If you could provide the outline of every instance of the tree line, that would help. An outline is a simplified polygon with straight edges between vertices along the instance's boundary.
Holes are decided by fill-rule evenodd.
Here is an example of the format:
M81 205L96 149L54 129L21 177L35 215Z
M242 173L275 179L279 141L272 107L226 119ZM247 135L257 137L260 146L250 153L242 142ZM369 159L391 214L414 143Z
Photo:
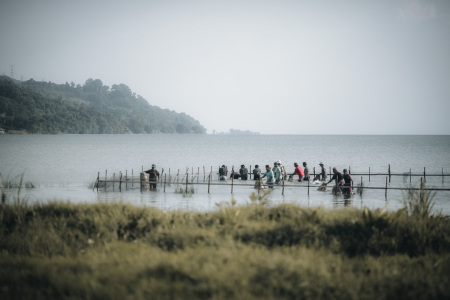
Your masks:
M207 131L197 120L185 114L151 105L142 97L135 94L126 84L115 84L110 87L105 85L98 79L88 79L83 86L72 83L58 84L50 82L40 82L32 79L23 82L12 79L6 76L0 76L0 127L8 131L25 131L29 133L42 134L120 134L124 133L147 134L158 133L203 134Z

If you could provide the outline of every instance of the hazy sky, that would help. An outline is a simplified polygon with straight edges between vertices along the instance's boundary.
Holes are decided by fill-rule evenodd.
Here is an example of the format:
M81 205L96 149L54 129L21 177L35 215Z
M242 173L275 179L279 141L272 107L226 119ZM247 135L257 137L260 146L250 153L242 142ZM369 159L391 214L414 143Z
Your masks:
M154 105L189 114L200 121L209 131L227 131L231 128L278 134L450 134L450 0L393 0L227 1L130 1L0 0L0 74L9 75L13 64L15 78L42 80L58 83L73 82L83 85L87 78L100 79L106 85L123 83Z

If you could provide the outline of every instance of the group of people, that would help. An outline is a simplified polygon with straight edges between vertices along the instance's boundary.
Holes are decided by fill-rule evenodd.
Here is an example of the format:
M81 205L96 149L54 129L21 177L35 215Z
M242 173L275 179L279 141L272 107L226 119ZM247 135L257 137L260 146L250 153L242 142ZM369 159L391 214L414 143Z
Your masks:
M283 180L294 181L294 176L298 176L297 182L308 181L312 178L306 162L302 162L303 168L297 163L294 163L294 173L288 174L283 164L279 160L273 163L273 168L269 165L265 165L265 172L262 172L258 164L252 171L254 180L261 180L262 178L266 178L266 183L271 189L274 184L278 184ZM341 189L343 194L351 194L351 188L353 180L347 169L342 170L344 174L340 173L335 166L333 169L333 176L325 185L333 181L337 181L337 187ZM235 179L248 180L248 169L242 164L241 167L237 172L233 170L230 175L230 179ZM316 181L326 181L328 176L324 165L321 161L319 164L320 168L320 173L315 176L313 180ZM228 169L224 164L219 169L219 180L227 180ZM289 179L286 177L289 175Z
M289 181L294 181L294 176L298 175L298 181L310 181L310 173L306 162L302 162L303 169L296 163L294 163L294 171L292 174L288 174L283 164L279 160L273 163L273 168L269 165L265 165L265 172L263 173L257 164L252 171L254 180L261 180L262 178L266 178L266 183L270 189L274 184L278 184L283 180L287 180L287 175L289 175ZM341 189L343 194L351 194L351 188L353 180L347 169L343 169L343 174L339 172L335 166L333 169L333 175L329 181L324 184L326 185L333 181L336 181L336 187ZM155 164L152 164L152 168L142 173L148 174L148 179L150 183L150 188L155 189L160 176ZM229 179L235 179L248 180L248 169L242 164L240 168L237 172L233 170L232 171ZM319 165L321 169L320 173L315 176L313 180L326 181L327 179L327 173L323 163L321 161ZM228 170L226 166L222 165L219 169L219 180L227 180Z
M333 181L336 181L336 188L342 189L341 190L344 195L350 195L352 190L351 185L352 187L353 181L352 177L349 173L347 169L343 169L344 174L340 173L336 167L334 167L333 170L333 174L332 178L325 184L328 184Z

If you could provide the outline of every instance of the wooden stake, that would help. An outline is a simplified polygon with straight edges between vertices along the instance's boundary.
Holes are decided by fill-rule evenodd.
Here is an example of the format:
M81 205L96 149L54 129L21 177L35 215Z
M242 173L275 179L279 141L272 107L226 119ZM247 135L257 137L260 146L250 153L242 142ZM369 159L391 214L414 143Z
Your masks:
M125 179L126 187L126 191L128 189L127 184L128 183L127 170L126 171Z
M370 181L370 166L369 168L369 183Z
M105 191L106 193L107 181L106 183L107 179L107 170L105 170Z
M361 179L360 192L360 196L362 196L363 190L363 178L361 175Z
M410 173L409 171L410 175L410 184L412 180L411 167L410 169Z
M308 195L309 197L310 183L309 178L308 180Z
M390 163L388 166L389 181L390 184L391 181L391 174Z
M385 197L387 200L387 191L388 179L386 176L386 180L385 193Z
M232 179L231 190L231 194L233 194L233 190L234 184L233 186L234 182L234 166L232 166L232 174L231 175Z
M337 195L338 183L337 175L335 181L336 186L335 191L335 195Z
M423 185L423 179L421 176L420 183L420 200L422 200L422 196L424 195L422 195Z
M210 173L208 177L208 195L210 192L210 186L212 173Z
M424 166L424 182L426 182L426 171Z
M122 177L122 172L120 172L119 185L119 190L121 193L121 189Z
M115 173L113 173L113 182L112 184L113 188L113 192L115 190L114 185L115 187Z
M284 187L285 183L284 178L282 178L282 194L284 197Z
M167 176L166 175L168 174L164 174L164 194L166 190L166 182Z

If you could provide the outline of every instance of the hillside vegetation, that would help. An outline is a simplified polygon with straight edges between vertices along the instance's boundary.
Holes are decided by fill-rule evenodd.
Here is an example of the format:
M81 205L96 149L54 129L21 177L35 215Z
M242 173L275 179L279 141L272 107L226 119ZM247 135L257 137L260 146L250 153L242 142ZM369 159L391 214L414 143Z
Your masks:
M100 79L88 79L83 86L72 83L60 84L30 80L23 82L17 81L5 76L0 76L0 127L10 132L19 130L31 133L57 133L80 134L86 133L97 134L140 133L188 133L203 134L207 131L198 121L187 115L150 105L145 99L137 95L125 84L115 84L111 87L105 86Z
M417 205L394 212L349 208L337 210L313 209L292 205L263 206L264 198L253 195L254 203L247 206L223 205L213 212L163 211L149 207L139 207L123 204L82 204L54 203L22 207L8 201L0 207L0 299L347 299L450 299L450 220L446 217L429 215Z

